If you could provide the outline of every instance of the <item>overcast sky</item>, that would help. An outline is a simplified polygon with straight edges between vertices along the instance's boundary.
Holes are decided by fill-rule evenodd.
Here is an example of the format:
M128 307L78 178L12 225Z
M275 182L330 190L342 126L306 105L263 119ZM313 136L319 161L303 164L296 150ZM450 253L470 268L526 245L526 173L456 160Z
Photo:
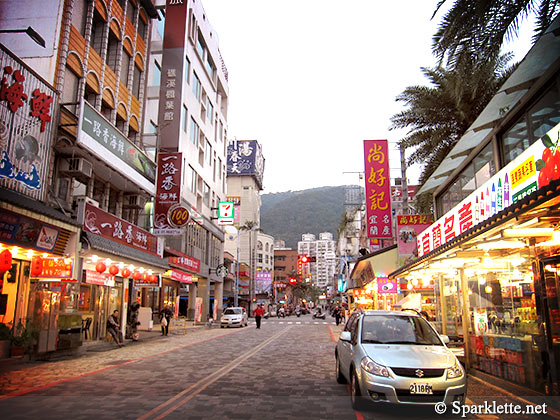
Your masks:
M363 184L356 175L343 172L363 172L363 139L387 139L394 144L405 133L389 131L390 117L403 109L403 105L395 102L395 98L408 86L427 83L419 67L431 67L436 63L431 53L431 40L441 17L441 12L431 21L437 0L400 0L396 1L362 0L333 1L329 0L202 0L208 20L218 34L220 50L229 72L228 138L255 139L261 143L265 160L264 193L268 193L336 185ZM390 159L391 177L400 176L399 153L395 150ZM418 168L409 171L407 178L413 184L418 180Z

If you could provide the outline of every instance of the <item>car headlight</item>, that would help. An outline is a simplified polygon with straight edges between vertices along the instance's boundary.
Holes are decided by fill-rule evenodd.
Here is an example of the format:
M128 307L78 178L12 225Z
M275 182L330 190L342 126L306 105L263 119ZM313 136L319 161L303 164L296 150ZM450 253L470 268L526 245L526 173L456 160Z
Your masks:
M376 376L389 377L389 373L386 367L377 363L367 356L362 359L360 364L362 369Z
M464 373L464 371L460 363L456 360L454 366L451 367L447 369L447 379L453 379L462 377Z

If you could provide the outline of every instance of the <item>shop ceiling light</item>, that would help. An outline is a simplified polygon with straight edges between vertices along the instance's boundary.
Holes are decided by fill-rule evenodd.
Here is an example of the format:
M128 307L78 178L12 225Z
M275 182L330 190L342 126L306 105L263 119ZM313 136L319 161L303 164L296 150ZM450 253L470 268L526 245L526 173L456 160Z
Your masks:
M504 229L502 232L502 237L507 238L512 238L535 237L550 236L554 233L554 228L513 228L509 229Z
M524 241L518 240L500 240L496 241L490 241L481 243L476 245L476 248L484 250L501 249L511 249L522 248L527 246Z
M546 246L560 246L560 232L558 231L554 231L552 234L552 239L548 241L542 242L535 245L539 247Z

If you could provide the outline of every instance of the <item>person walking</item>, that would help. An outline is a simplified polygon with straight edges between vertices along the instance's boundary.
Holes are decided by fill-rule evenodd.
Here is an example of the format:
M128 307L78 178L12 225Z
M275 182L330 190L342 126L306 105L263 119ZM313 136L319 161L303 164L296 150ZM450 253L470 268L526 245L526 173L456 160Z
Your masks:
M339 306L337 306L334 311L334 314L337 327L340 324L341 320L341 310Z
M160 319L162 334L162 336L167 336L169 331L169 325L171 317L171 311L170 309L167 305L161 310L160 315Z
M262 316L264 315L264 308L261 306L263 305L258 305L256 309L255 308L254 313L256 324L256 328L259 329L260 329Z
M120 347L124 346L122 335L120 331L119 316L119 311L115 309L109 317L107 321L107 332L109 332L113 338L116 344Z

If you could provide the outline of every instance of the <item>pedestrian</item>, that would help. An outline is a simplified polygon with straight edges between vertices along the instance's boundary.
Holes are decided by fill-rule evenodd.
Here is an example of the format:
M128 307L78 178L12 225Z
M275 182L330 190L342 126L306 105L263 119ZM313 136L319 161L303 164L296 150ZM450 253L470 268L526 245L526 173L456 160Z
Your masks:
M119 310L114 310L112 314L108 317L107 324L107 332L109 332L113 338L116 344L120 347L124 346L122 335L120 330L119 317Z
M162 336L167 336L169 331L169 325L171 317L171 311L170 309L167 305L161 310L160 315L160 319L162 334Z
M261 323L261 319L264 314L264 307L263 309L262 305L258 305L256 309L254 310L254 314L256 322L256 328L259 329L260 329Z
M129 334L130 338L134 341L138 341L139 336L138 331L138 326L140 323L138 320L140 303L135 302L131 304L128 324L129 328Z
M341 310L339 306L336 306L334 313L337 327L340 323L341 321Z

